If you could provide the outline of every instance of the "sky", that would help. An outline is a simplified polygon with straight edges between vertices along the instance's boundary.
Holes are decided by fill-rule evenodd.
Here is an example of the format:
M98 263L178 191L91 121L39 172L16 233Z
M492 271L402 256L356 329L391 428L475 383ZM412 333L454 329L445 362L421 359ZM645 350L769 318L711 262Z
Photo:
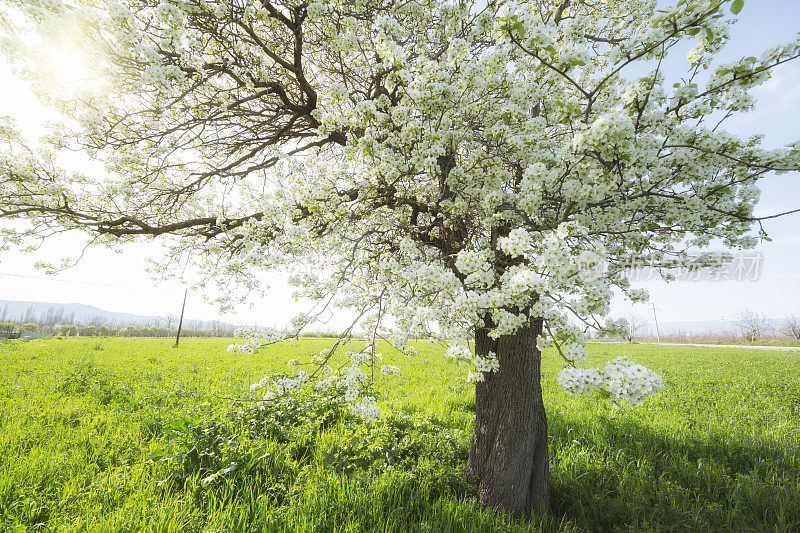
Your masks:
M155 243L142 243L126 247L123 254L99 248L88 248L78 265L55 276L48 276L34 267L35 261L56 259L71 254L82 242L81 237L67 235L45 243L37 252L0 252L0 300L20 300L88 304L107 310L149 315L179 314L185 285L178 279L156 283L146 271L148 257L158 260L159 248ZM681 280L668 283L656 277L635 280L632 286L648 289L660 322L729 320L739 309L748 308L774 318L800 314L800 284L797 273L800 261L800 213L764 222L764 226L772 241L761 243L741 264L750 269L739 279L714 281ZM763 132L767 148L779 146L800 138L800 60L775 69L772 79L754 92L759 101L755 111L726 122L725 130L744 136ZM721 58L726 61L759 53L770 46L792 39L800 29L800 3L796 0L747 0L732 33L732 38ZM224 316L197 291L189 292L186 317L205 320L222 319L236 324L279 327L288 324L290 317L306 308L305 303L295 301L284 277L266 274L264 278L270 287L266 294ZM25 84L15 78L8 66L0 63L0 114L14 117L28 132L34 132L49 114L38 103ZM756 215L769 215L800 207L800 174L792 173L768 178L761 182L762 196ZM653 314L645 304L633 305L617 295L612 303L612 315L619 316L632 312L649 317ZM328 324L318 325L319 330L340 328L344 320L333 316ZM679 75L680 60L673 67L675 76Z

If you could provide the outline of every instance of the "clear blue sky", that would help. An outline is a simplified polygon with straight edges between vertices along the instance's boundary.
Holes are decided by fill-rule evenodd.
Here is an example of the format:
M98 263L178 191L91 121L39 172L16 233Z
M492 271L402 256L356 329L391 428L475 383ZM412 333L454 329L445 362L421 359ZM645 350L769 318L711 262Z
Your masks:
M64 238L48 243L36 254L0 253L0 299L85 303L109 310L158 315L179 312L183 290L179 280L155 286L145 271L145 257L159 255L156 246L143 244L127 248L124 254L98 249L89 249L78 266L54 278L47 279L32 267L36 260L63 256L81 240ZM658 307L660 321L713 320L729 317L739 309L747 307L776 318L791 314L800 315L800 233L800 214L765 222L765 227L773 240L758 246L757 251L762 254L761 273L756 281L689 281L666 283L657 279L635 284L650 291L651 299ZM729 121L726 129L741 135L765 133L767 145L778 146L800 138L800 61L776 69L773 79L756 92L759 102L756 111ZM772 45L792 39L800 29L800 0L747 0L723 57L726 61L755 54ZM225 318L236 323L282 325L304 306L291 300L291 291L282 279L273 276L268 298L253 301L253 307L243 306ZM5 66L0 65L0 114L9 114L30 126L39 123L45 115L23 85L16 81ZM756 214L765 215L800 207L800 190L797 173L765 179L762 183L762 199ZM214 306L203 303L199 294L192 294L187 307L187 316L210 320L219 316ZM633 307L621 298L615 298L613 314L627 313ZM636 310L644 314L645 306L636 306Z

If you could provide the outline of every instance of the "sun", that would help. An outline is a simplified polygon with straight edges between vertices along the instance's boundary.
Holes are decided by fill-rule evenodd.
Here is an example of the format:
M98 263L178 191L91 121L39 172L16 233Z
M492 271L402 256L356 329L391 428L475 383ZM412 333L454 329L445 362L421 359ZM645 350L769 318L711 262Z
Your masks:
M48 49L43 55L44 59L41 73L53 83L63 87L85 86L87 84L94 84L96 78L89 67L86 55L71 47L60 46Z

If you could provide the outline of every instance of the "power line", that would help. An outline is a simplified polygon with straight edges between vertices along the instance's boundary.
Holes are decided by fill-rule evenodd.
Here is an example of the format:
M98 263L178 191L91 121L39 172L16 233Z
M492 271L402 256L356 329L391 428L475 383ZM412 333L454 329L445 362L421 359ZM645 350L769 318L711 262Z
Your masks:
M0 271L0 276L5 276L12 277L47 281L64 283L85 285L107 287L118 288L130 290L147 291L155 291L161 289L136 287L111 284L61 279L41 276L35 276L1 272Z

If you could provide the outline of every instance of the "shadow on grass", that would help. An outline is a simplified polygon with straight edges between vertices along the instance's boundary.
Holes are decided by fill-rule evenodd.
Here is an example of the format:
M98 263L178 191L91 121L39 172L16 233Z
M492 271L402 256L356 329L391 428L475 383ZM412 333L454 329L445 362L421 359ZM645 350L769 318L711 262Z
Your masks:
M721 433L706 437L684 431L672 433L622 416L616 419L600 413L581 419L553 408L548 412L554 517L525 521L478 509L473 488L463 475L470 439L463 422L474 409L474 399L450 402L449 409L464 416L437 418L414 413L388 415L373 425L351 422L344 415L330 420L301 402L273 411L236 412L234 422L179 419L168 425L149 423L142 426L141 438L152 450L159 443L173 455L150 457L152 474L141 481L169 480L163 486L141 494L165 509L164 513L189 512L198 519L196 529L316 531L800 531L800 450L766 435L752 436ZM31 526L74 512L61 498L50 479L30 473L38 481L22 493L8 483L0 483L0 521ZM75 376L61 385L62 394L86 395L107 389L93 376ZM87 498L110 509L121 506L125 495L109 503L103 475ZM91 456L99 472L107 470L96 459L110 454L104 447ZM20 507L35 498L37 506Z
M598 415L588 423L578 423L558 413L549 413L550 451L554 509L556 513L585 529L597 531L632 530L799 531L800 524L800 449L781 449L777 442L764 439L759 442L750 442L727 435L713 435L707 439L659 433L638 422Z

